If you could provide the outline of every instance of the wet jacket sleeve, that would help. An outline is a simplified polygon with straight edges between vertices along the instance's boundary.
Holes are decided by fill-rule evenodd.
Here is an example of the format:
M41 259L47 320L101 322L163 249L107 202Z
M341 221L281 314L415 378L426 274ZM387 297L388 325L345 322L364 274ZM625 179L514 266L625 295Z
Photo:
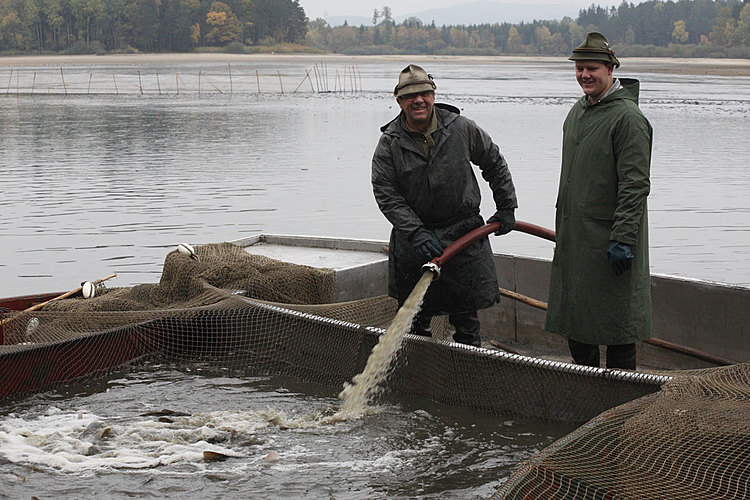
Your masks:
M399 189L398 178L393 160L390 151L390 140L386 135L382 135L373 156L371 178L375 199L381 211L396 230L402 231L410 237L418 229L423 226L423 222L409 205Z
M518 205L514 186L508 164L497 146L486 132L469 119L465 119L468 124L465 129L470 146L471 162L479 167L483 178L488 182L493 193L493 197L497 210L515 209Z
M646 200L650 190L650 164L652 141L652 128L644 116L638 112L631 112L623 115L616 125L613 134L613 145L618 182L617 201L610 239L631 245L637 245L639 227L643 214L646 209Z

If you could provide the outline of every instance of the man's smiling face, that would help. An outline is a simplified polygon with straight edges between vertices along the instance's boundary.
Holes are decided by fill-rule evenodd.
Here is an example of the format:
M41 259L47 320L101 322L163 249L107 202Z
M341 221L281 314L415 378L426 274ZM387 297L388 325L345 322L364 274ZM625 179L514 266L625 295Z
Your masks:
M580 60L576 62L576 78L584 93L592 102L596 102L603 93L612 85L613 80L612 76L613 70L613 65L601 61L591 60Z
M407 94L397 98L397 102L405 114L407 123L412 129L424 132L429 126L433 108L435 95L433 91L426 91L417 93Z

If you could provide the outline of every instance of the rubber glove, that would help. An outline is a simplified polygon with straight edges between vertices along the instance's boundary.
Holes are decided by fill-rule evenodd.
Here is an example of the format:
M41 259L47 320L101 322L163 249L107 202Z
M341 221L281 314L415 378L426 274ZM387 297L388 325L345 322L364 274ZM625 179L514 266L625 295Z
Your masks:
M616 275L619 276L631 269L633 260L634 258L631 252L629 245L619 242L613 240L607 252L610 264Z
M440 256L443 252L444 248L441 242L433 232L424 228L420 228L415 231L411 238L412 244L419 254L423 256L428 261Z
M487 223L499 222L501 224L501 228L494 233L496 236L500 236L509 233L514 227L516 221L514 214L514 209L507 209L503 210L499 210L492 216L487 220Z

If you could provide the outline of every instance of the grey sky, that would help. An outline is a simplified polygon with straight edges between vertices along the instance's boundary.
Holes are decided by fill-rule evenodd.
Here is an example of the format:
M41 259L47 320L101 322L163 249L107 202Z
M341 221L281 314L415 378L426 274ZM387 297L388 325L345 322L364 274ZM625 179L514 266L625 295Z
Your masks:
M356 16L371 17L374 9L380 9L384 6L389 6L394 17L400 16L436 8L442 8L464 3L469 3L477 0L399 0L395 1L383 0L299 0L300 4L304 9L309 19L314 19L318 17L339 16L345 16L349 15ZM581 8L586 8L593 4L604 6L617 6L623 0L534 0L534 3L577 5ZM498 3L523 3L523 0L504 0ZM630 0L630 2L638 4L641 0Z

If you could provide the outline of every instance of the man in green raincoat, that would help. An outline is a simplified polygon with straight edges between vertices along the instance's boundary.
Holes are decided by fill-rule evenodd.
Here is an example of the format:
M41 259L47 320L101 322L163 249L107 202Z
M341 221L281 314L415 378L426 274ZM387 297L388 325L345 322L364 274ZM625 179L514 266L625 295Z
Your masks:
M456 107L434 102L435 82L420 66L410 65L401 71L394 95L401 110L399 115L381 128L382 134L374 154L372 164L372 186L379 208L392 225L389 249L389 294L402 305L422 276L422 265L440 255L447 246L468 232L485 224L480 214L480 189L471 164L477 165L492 190L497 212L487 221L501 223L497 236L511 231L515 223L514 211L517 206L515 191L507 163L489 135L472 121L462 116ZM485 237L469 245L443 266L440 279L433 282L427 292L421 312L415 320L412 333L429 336L431 316L446 314L456 331L452 338L457 342L480 347L480 326L477 310L490 307L499 301L498 284L489 240Z
M652 127L638 107L639 81L613 77L613 70L620 65L604 34L592 32L568 59L575 62L577 79L585 95L570 110L563 127L562 166L556 208L556 244L552 266L546 329L567 337L574 363L599 367L599 345L607 345L606 360L608 368L636 369L636 342L649 338L651 333L651 309L647 209L646 201L650 190L650 161L652 145Z

